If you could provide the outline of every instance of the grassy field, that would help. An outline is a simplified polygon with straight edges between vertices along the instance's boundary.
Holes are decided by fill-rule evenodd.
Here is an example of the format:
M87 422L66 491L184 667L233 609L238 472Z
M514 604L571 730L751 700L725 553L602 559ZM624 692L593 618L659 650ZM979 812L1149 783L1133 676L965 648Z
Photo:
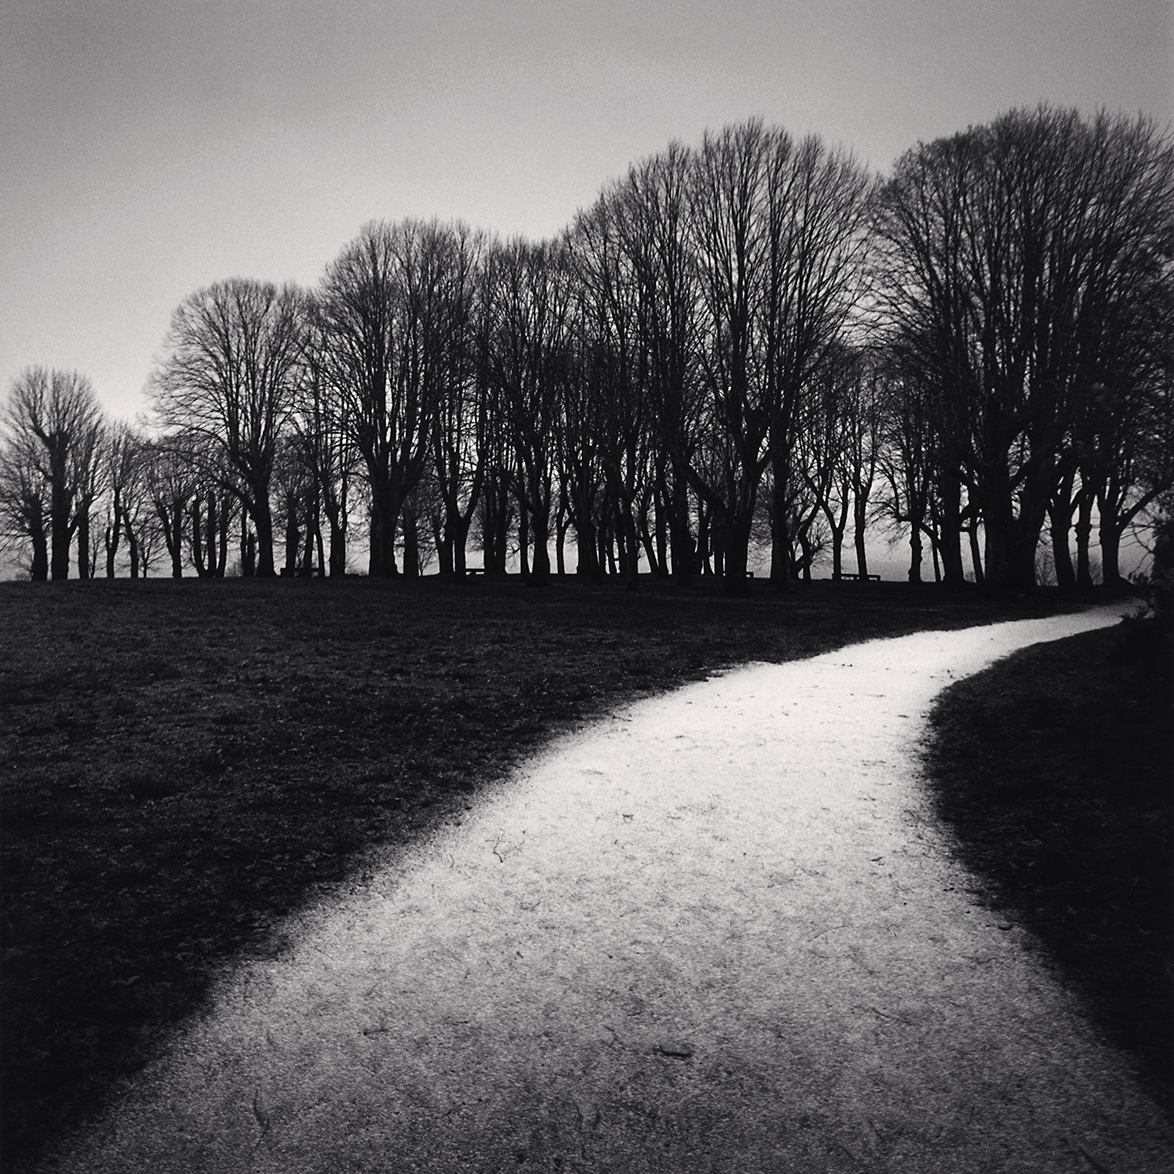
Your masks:
M280 953L283 914L372 868L378 847L422 835L543 740L623 699L662 689L744 660L791 660L869 637L1041 614L1065 606L1055 595L1001 601L902 584L809 584L781 596L759 581L745 597L726 597L710 582L687 592L651 581L640 591L563 579L538 592L511 580L388 582L353 580L106 581L51 584L0 583L0 929L3 947L2 1081L4 1170L20 1170L43 1143L101 1104L158 1050L170 1027L201 1004L212 980L235 958ZM1016 856L1013 842L995 839L994 856Z
M1094 1021L1134 1059L1137 1073L1168 1112L1174 1110L1174 704L1174 654L1169 633L1151 619L1025 649L983 673L955 684L940 697L931 718L932 740L928 763L940 815L957 833L961 858L986 882L981 897L992 907L1013 912L1035 933L1046 959L1080 992Z

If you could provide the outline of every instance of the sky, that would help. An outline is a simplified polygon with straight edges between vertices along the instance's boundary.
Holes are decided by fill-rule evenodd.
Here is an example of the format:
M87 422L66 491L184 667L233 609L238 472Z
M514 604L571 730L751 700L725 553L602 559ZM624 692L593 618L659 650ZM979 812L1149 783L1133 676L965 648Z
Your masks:
M235 276L311 285L366 221L407 217L459 219L486 231L538 239L556 234L614 177L675 139L697 144L705 131L755 116L797 134L815 132L883 173L909 147L990 119L1011 107L1049 104L1152 115L1163 127L1174 123L1174 4L1169 0L618 0L1 0L0 5L0 396L29 365L86 373L110 416L132 419L147 408L144 390L174 309L190 292Z

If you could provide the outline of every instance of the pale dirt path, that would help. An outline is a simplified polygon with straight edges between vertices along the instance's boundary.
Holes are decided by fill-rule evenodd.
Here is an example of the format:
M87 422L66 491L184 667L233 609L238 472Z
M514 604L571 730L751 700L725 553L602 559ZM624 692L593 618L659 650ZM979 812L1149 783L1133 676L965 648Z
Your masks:
M635 705L554 745L469 815L344 901L305 918L297 948L278 962L248 965L226 984L214 1011L199 1022L53 1170L128 1174L476 1170L913 1172L1110 1170L1117 1174L1174 1171L1174 1132L1024 947L1024 933L977 907L931 820L917 774L915 746L930 699L947 684L1024 645L1116 621L1116 610L874 642L798 663L754 666Z

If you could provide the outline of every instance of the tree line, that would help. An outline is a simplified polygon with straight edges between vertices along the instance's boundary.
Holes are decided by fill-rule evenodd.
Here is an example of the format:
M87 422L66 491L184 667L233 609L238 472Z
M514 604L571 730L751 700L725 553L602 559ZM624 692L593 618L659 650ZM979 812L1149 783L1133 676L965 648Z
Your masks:
M1122 535L1169 506L1174 474L1174 144L1151 120L1039 107L910 149L885 178L872 175L846 152L751 119L639 161L553 240L497 239L458 222L371 222L339 252L313 290L233 278L194 292L177 307L149 386L150 428L106 420L84 376L32 367L14 382L0 416L0 533L34 579L89 575L168 573L346 573L352 521L361 521L369 575L418 574L432 562L445 574L465 574L470 544L490 574L517 562L533 582L565 570L570 538L578 574L622 576L635 587L640 565L688 584L696 574L722 574L730 591L744 587L752 551L769 552L770 578L781 587L826 559L838 578L850 549L856 574L868 574L866 540L881 529L908 536L911 577L1029 587L1045 548L1061 586L1092 583L1094 531L1106 582L1119 578Z

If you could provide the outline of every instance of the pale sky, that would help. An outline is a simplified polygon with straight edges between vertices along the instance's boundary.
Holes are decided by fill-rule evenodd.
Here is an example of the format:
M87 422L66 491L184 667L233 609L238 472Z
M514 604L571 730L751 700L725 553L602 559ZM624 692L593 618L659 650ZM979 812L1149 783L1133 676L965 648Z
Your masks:
M146 406L142 392L176 304L199 287L232 275L313 285L329 262L369 219L459 218L478 228L536 239L556 233L615 175L676 139L696 144L705 130L756 115L796 133L816 132L883 172L905 148L1037 102L1153 115L1163 126L1174 122L1174 2L1160 0L613 0L0 0L0 392L28 365L78 369L89 376L109 413L129 419Z

